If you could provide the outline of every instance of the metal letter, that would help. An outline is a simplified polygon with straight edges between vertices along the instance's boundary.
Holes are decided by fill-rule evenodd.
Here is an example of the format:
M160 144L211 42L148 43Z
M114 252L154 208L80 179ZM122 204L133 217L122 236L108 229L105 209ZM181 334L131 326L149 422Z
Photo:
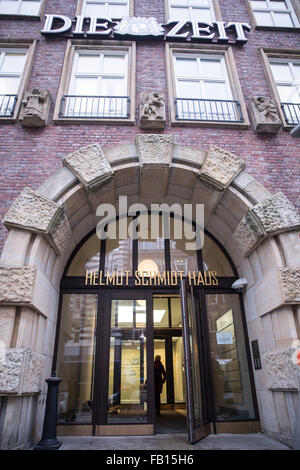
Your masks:
M45 25L43 30L41 30L41 34L45 35L49 35L53 36L58 35L69 32L72 28L72 23L70 19L68 17L60 15L45 15L46 17ZM53 22L56 19L60 20L64 22L64 25L58 29L52 30Z
M193 32L192 39L202 39L211 40L215 37L215 32L209 34L210 32L210 28L214 28L212 23L201 22L194 20L192 21L191 21L193 29ZM208 26L199 28L199 24L206 25ZM206 33L208 34L204 36L199 33L202 33L201 32Z
M249 40L245 37L244 30L245 29L249 31L251 30L251 27L246 23L241 23L231 22L226 24L225 29L229 29L230 27L234 27L236 36L236 42L243 43L245 43Z
M183 20L177 21L179 20L174 20L170 19L166 24L167 25L175 23L177 24L167 33L166 37L169 38L178 38L182 37L183 38L187 38L189 34L189 31L185 33L179 34L178 33L187 23L191 23L189 21Z

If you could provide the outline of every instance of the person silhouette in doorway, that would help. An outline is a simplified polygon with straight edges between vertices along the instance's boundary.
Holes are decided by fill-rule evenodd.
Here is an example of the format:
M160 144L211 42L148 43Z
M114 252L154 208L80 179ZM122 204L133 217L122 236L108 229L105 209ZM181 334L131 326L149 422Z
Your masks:
M165 369L161 361L161 356L156 354L154 364L154 373L155 395L155 402L156 414L159 415L160 413L160 396L162 392L163 386L165 382L167 377Z

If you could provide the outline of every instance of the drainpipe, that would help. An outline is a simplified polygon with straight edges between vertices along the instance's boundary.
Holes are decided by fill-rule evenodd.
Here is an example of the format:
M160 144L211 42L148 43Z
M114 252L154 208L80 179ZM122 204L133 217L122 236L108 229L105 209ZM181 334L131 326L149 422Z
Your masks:
M298 403L296 415L295 432L294 439L294 449L296 450L300 450L300 380L299 380L298 401ZM293 128L290 132L290 135L295 138L300 138L300 122L298 125Z

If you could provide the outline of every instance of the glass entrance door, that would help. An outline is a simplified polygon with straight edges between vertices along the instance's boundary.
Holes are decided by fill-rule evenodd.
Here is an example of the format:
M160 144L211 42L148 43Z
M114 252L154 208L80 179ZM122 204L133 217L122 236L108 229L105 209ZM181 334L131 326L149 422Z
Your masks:
M209 434L209 423L205 422L205 412L203 398L203 370L204 366L201 352L200 335L200 319L197 313L195 301L192 287L188 287L183 279L181 286L182 321L183 325L184 356L185 360L186 386L187 409L188 423L188 433L190 442L194 443Z
M102 369L105 373L100 381L98 390L102 395L102 409L100 409L100 418L101 424L116 425L124 424L129 425L141 425L153 423L153 338L152 299L150 294L143 295L132 292L123 293L107 294L104 305L105 311L110 313L104 326L103 356Z

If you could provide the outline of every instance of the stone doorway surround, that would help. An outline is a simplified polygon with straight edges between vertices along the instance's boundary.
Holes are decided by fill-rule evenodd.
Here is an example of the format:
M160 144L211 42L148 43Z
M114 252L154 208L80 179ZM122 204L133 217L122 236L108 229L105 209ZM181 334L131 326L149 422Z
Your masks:
M100 203L114 203L119 195L128 195L128 203L205 203L205 227L225 247L235 264L240 276L248 280L248 288L244 295L245 312L250 342L258 338L263 368L254 372L261 421L264 432L287 444L292 445L299 391L299 374L291 359L294 350L293 342L300 339L300 218L293 206L281 192L271 194L256 180L245 171L245 163L240 157L214 146L207 151L174 144L172 135L145 134L136 136L136 142L102 149L96 143L80 149L65 157L62 168L52 175L36 191L26 187L15 200L4 219L4 224L9 230L0 264L0 340L6 349L0 363L0 449L28 447L41 437L46 391L44 381L50 374L56 327L60 280L69 256L77 245L97 224L96 209Z

